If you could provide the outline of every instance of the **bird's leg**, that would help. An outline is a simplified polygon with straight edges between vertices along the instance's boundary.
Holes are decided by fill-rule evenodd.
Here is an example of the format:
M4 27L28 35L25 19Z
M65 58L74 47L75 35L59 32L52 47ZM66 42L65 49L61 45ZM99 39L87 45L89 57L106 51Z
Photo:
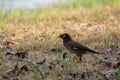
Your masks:
M84 70L86 65L85 64L85 62L83 62L82 58L82 54L80 54L79 57L79 62L82 63L82 66Z
M82 55L77 55L73 58L73 62L77 60L77 64L78 62L81 63L82 63Z
M82 55L78 55L79 57L79 62L82 63Z
M73 58L73 61L77 60L77 63L82 63L82 55L75 55L77 56Z

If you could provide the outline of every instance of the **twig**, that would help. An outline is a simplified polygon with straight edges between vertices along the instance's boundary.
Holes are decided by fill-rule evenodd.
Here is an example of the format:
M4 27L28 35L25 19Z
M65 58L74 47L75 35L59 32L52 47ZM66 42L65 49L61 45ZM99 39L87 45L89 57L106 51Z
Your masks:
M33 65L39 72L41 76L42 80L44 80L44 76L40 69L35 62L33 62L29 60L24 60L26 61Z

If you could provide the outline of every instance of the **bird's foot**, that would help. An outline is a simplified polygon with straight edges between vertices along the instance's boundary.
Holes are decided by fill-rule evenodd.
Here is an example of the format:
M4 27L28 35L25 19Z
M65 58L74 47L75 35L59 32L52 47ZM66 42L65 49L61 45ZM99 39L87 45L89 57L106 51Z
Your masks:
M77 63L82 63L83 61L81 58L75 57L74 56L73 61Z

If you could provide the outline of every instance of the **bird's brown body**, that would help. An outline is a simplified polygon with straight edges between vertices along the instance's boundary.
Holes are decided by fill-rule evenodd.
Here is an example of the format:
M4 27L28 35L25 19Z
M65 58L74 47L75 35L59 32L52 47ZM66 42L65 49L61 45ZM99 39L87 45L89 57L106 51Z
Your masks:
M87 53L88 52L94 53L97 54L102 54L100 53L85 46L73 40L72 39L69 34L66 33L59 36L59 37L63 39L63 44L65 47L66 48L71 52L75 54L80 57L80 61L82 59L82 55Z

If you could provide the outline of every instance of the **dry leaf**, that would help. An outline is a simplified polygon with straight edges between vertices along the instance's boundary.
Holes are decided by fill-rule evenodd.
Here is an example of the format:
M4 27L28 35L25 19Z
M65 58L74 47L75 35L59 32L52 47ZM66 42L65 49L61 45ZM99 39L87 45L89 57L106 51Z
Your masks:
M19 58L24 59L22 58L27 58L28 54L28 51L20 51L16 52L15 56L17 56Z
M3 78L8 78L15 77L19 75L19 72L20 68L19 70L18 65L16 65L11 69L9 69L5 71L2 75Z
M37 64L44 64L46 61L46 59L43 59L41 62L37 62Z

